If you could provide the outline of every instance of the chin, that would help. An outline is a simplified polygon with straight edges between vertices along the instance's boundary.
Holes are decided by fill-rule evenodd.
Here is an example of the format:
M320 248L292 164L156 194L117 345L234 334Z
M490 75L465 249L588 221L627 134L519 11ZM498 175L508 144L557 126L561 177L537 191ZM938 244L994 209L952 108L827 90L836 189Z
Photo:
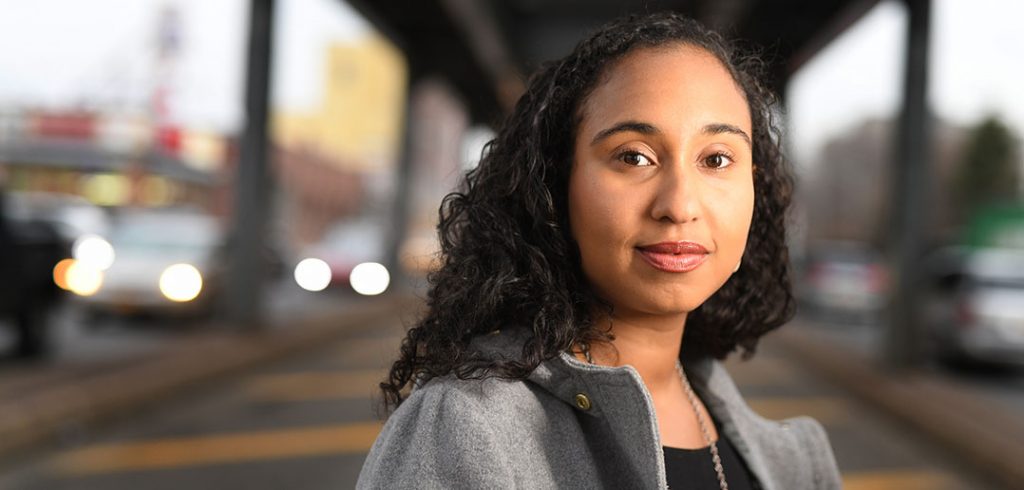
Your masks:
M687 314L698 308L708 298L696 298L686 294L663 294L664 295L653 297L649 297L644 300L638 309L648 314L660 316Z

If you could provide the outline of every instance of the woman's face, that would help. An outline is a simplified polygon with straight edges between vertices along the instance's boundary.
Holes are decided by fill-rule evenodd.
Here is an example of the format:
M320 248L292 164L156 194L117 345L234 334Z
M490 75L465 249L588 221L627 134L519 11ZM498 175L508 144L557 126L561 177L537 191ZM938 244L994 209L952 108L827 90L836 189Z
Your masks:
M696 47L680 45L637 50L612 65L582 106L569 184L569 214L572 232L581 252L583 272L598 294L613 305L617 314L661 315L691 312L723 285L741 261L754 208L750 112L744 96L724 66L712 55Z

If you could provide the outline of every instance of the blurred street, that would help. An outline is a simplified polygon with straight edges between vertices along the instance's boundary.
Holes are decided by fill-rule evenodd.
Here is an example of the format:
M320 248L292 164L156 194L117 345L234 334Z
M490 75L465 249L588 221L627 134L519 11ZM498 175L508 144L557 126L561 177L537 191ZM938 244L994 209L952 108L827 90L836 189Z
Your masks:
M382 423L377 385L426 295L423 278L444 263L438 238L439 206L488 151L537 67L566 53L594 27L624 14L669 9L764 50L763 86L779 96L780 137L797 184L785 218L798 318L764 339L754 360L727 364L753 409L771 419L808 414L825 424L848 489L1024 489L1024 145L1022 32L1012 21L1024 14L1024 3L996 0L662 1L228 0L201 3L182 0L37 0L0 6L0 490L351 488Z
M82 472L55 465L53 456L102 441L213 436L251 431L256 440L228 439L195 452L195 445L185 451L194 455L190 463L172 460L185 455L168 446L170 452L151 460L145 467L190 467L217 468L210 463L283 458L287 466L294 456L320 452L335 456L337 447L351 446L352 434L360 434L357 452L374 439L378 426L361 387L372 386L381 373L377 367L389 354L390 336L409 310L393 300L373 301L327 295L313 300L308 294L289 299L285 293L272 316L277 320L259 335L218 330L216 326L127 321L98 326L92 333L84 333L73 325L74 311L61 313L61 342L50 359L32 364L10 360L0 363L0 413L9 423L0 428L9 437L30 433L33 425L57 429L47 443L9 447L6 440L0 450L8 450L0 460L0 488L112 488L108 479L81 479ZM290 439L286 432L271 433L266 445L259 444L261 430L307 427L314 439L292 437L283 453L271 449L263 456L245 452L248 446L275 447ZM199 488L246 488L250 485L188 471ZM286 485L263 474L264 488L316 488L312 483ZM340 343L325 348L319 338L337 338L337 325L350 321ZM126 469L122 464L95 472L119 478ZM116 481L132 487L151 487L150 480L141 485L132 478ZM268 466L269 473L293 479L295 474ZM61 403L76 407L82 414L60 412ZM330 425L358 421L363 424L353 429ZM336 466L335 458L322 458L328 469ZM317 478L326 477L329 471L320 471Z
M128 361L142 357L197 333L211 329L226 328L213 317L188 322L177 318L152 317L108 316L92 319L76 303L62 305L49 313L51 320L51 352L48 358L34 361L17 360L9 356L15 340L12 329L0 327L0 369L27 371L41 367L61 369L72 366L76 368ZM300 288L292 281L280 281L270 286L268 294L268 323L276 325L286 324L285 320L299 314L308 315L335 311L359 299L351 295L313 294Z
M351 325L332 342L311 346L288 356L205 383L95 427L68 427L56 442L4 459L0 465L0 489L47 489L190 488L201 489L352 488L362 462L381 425L377 387L404 331L399 316L410 319L408 312L396 316L393 310L356 325ZM795 334L825 339L844 328L847 335L865 326L831 327L831 334L824 327L795 323L765 340L757 356L747 363L731 358L727 365L753 409L774 420L802 414L818 418L829 432L847 489L972 489L999 488L957 459L956 452L936 444L897 419L878 410L816 372L817 368L794 355L787 339ZM1019 406L1024 395L1024 376L1018 375L1002 383L970 382L970 389L989 397L985 403ZM0 372L5 399L10 393L11 367ZM936 372L949 383L968 383L962 376L949 377ZM69 383L55 378L50 384Z

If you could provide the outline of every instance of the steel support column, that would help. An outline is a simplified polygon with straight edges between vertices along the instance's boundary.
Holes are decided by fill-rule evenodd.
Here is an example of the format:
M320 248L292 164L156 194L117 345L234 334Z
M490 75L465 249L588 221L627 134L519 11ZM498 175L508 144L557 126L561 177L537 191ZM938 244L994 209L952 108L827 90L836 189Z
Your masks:
M930 121L927 105L927 81L931 1L927 0L905 0L909 19L903 91L903 106L899 117L894 156L890 216L891 220L889 257L891 266L889 321L885 355L889 364L897 368L911 367L920 360L922 339L920 293L922 282L921 256L924 250L928 218L928 193L931 186L930 137Z
M226 294L228 319L238 326L257 329L263 322L263 289L268 267L263 257L266 245L272 188L272 181L268 163L268 118L270 86L271 47L272 43L274 0L251 0L245 96L245 127L242 137L234 191L233 218L227 257L228 272Z

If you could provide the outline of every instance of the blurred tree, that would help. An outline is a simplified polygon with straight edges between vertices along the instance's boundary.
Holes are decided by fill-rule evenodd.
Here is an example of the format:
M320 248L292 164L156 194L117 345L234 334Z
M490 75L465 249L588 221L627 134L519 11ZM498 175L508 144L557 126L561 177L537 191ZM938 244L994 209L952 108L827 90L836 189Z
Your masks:
M954 182L955 190L961 212L960 222L969 221L981 207L991 204L1011 202L1019 198L1021 163L1019 153L1019 143L1008 127L1003 124L997 117L989 116L971 130L958 163Z

